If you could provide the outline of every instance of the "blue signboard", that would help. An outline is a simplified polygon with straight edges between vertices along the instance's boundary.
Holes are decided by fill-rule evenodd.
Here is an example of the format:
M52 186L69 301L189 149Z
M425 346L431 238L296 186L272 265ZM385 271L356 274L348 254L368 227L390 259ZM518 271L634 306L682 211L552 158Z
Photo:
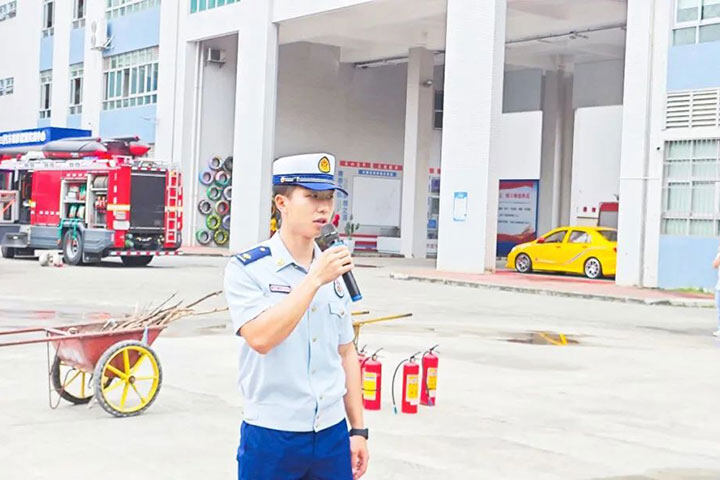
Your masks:
M55 127L43 127L45 128L30 129L4 132L0 132L0 149L7 148L40 145L56 140L75 137L87 137L91 135L91 131L87 130Z
M361 175L375 176L382 177L396 177L398 172L393 171L373 170L361 169L357 172Z

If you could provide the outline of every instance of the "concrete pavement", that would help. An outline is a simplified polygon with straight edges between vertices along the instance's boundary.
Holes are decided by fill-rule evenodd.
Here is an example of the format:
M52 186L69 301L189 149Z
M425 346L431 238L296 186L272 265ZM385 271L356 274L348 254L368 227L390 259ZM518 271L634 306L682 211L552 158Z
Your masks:
M384 348L383 410L366 414L371 433L371 464L367 479L523 479L652 478L657 479L720 478L720 458L717 454L720 423L717 417L719 343L708 334L715 328L715 314L707 309L640 305L394 280L390 272L424 267L421 261L358 259L356 274L366 299L359 307L380 315L412 310L413 318L366 326L361 333L361 343ZM212 479L233 478L242 401L235 388L236 367L235 340L227 329L225 314L185 320L167 330L154 344L163 366L164 382L158 399L143 416L127 419L112 419L98 406L73 407L64 402L56 411L47 407L46 363L44 346L0 348L0 479ZM225 258L162 258L147 269L125 269L110 261L98 267L40 268L36 262L0 260L0 329L29 325L48 325L123 313L177 291L180 298L192 299L220 286ZM440 346L438 406L414 416L393 415L389 398L392 369L405 356L439 342ZM535 331L564 333L580 344L563 347L516 343Z

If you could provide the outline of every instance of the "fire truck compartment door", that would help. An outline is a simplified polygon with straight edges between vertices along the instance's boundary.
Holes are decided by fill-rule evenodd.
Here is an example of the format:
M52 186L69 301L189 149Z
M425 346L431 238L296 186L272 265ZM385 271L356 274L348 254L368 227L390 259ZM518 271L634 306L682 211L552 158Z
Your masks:
M19 192L14 190L0 190L0 223L13 223L17 221L19 217Z
M141 173L133 173L131 179L130 225L131 229L149 229L162 231L164 229L165 199L166 180L165 173L154 173L145 172Z

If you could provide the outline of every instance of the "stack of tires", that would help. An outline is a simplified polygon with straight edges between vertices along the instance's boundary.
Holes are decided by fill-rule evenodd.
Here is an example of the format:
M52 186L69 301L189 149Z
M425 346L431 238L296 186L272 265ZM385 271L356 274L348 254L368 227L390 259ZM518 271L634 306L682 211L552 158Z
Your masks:
M227 245L229 239L230 223L230 213L232 193L232 172L233 156L223 158L217 156L210 159L206 169L199 174L200 192L200 199L197 206L205 225L197 228L196 237L199 244L205 246L214 245L222 247Z

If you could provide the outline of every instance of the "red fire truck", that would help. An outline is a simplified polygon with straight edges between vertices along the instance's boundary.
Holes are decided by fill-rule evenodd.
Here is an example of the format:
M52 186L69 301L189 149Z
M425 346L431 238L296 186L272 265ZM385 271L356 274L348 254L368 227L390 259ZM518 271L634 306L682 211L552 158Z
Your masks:
M32 150L0 150L0 245L3 257L11 258L17 255L33 255L36 249L61 250L66 264L95 263L108 256L119 256L126 266L143 266L149 264L154 256L177 254L181 244L182 216L182 174L169 166L143 157L150 148L140 143L137 137L105 139L95 138L76 138L53 141Z

